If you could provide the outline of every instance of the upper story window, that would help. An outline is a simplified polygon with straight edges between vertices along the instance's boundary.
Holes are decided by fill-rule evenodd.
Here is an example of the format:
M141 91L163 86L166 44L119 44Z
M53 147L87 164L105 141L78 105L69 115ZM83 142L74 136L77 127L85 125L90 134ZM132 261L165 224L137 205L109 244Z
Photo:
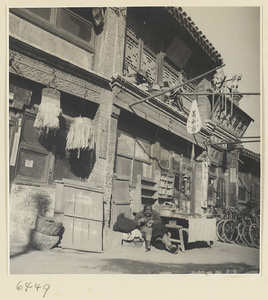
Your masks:
M26 10L35 15L45 20L50 21L51 15L51 13L52 9L50 8L27 8Z
M10 9L11 12L42 28L88 51L94 52L94 40L95 36L91 8L26 8L21 9Z
M134 71L142 70L146 71L148 78L151 82L156 83L161 87L172 87L178 85L178 83L188 81L183 71L183 69L193 52L179 36L175 31L172 24L167 21L161 14L160 10L156 8L130 8L127 14L126 35L124 69L126 73L131 69L136 70ZM195 90L194 85L190 83L184 88L192 92Z

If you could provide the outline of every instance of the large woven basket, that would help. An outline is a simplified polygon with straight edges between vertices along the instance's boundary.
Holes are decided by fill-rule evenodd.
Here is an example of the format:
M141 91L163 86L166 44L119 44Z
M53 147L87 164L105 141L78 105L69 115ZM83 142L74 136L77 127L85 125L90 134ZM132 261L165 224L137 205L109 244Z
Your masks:
M31 240L31 244L35 249L40 250L50 249L54 247L58 242L59 240L59 236L54 236L43 234L34 230L33 229Z
M58 236L61 232L63 226L62 222L59 222L54 219L56 218L51 218L47 217L37 216L35 226L35 230L40 233L53 236Z

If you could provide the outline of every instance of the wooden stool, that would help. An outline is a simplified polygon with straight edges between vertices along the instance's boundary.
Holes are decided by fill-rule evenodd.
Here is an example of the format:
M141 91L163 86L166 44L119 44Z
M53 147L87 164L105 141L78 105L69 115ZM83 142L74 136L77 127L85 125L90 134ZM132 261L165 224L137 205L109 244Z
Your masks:
M175 239L171 238L170 239L171 242L178 243L178 245L179 249L183 252L185 252L185 249L183 235L183 227L179 225L173 224L166 224L165 227L168 228L174 229L178 230L179 235L179 239Z

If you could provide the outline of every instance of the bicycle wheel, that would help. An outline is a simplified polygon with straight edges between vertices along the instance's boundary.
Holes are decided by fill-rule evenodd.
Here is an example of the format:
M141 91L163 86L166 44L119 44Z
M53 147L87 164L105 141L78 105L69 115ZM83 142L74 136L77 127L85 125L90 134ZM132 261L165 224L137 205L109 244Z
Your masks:
M249 232L250 225L245 225L243 228L242 233L242 237L244 241L248 246L252 247L253 245Z
M237 229L237 235L235 241L237 243L241 243L241 239L242 231L243 224L242 223L238 223L236 227Z
M235 242L241 244L245 246L247 246L247 243L244 241L243 236L243 229L245 225L243 224L245 223L238 223L237 228L237 239L236 237Z
M226 220L220 220L217 224L217 228L216 226L217 232L217 236L220 241L225 242L224 236L223 233L223 225L225 221Z
M225 222L224 220L223 227L223 236L225 241L229 243L233 242L234 240L235 228L236 230L235 222L232 220L226 220Z
M251 224L249 228L249 234L251 238L252 242L254 246L254 247L259 248L260 242L260 229L258 225L256 224Z

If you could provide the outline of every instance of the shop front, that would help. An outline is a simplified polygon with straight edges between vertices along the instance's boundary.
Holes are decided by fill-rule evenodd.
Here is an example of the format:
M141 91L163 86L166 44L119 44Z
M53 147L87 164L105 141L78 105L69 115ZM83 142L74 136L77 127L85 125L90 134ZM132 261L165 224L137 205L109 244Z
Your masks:
M16 56L16 69L10 67L9 90L9 136L10 194L9 198L10 218L10 238L11 242L31 241L33 231L35 227L37 216L53 218L63 223L65 228L64 241L65 247L79 249L98 251L102 251L102 232L105 221L104 214L105 209L104 202L105 197L109 197L103 188L105 180L106 150L104 139L107 143L107 117L102 108L104 100L109 99L110 92L107 80L100 79L99 86L69 73L40 62L18 52L10 50L11 58ZM93 243L80 236L89 238ZM80 122L87 122L85 126ZM69 84L73 86L72 92Z

